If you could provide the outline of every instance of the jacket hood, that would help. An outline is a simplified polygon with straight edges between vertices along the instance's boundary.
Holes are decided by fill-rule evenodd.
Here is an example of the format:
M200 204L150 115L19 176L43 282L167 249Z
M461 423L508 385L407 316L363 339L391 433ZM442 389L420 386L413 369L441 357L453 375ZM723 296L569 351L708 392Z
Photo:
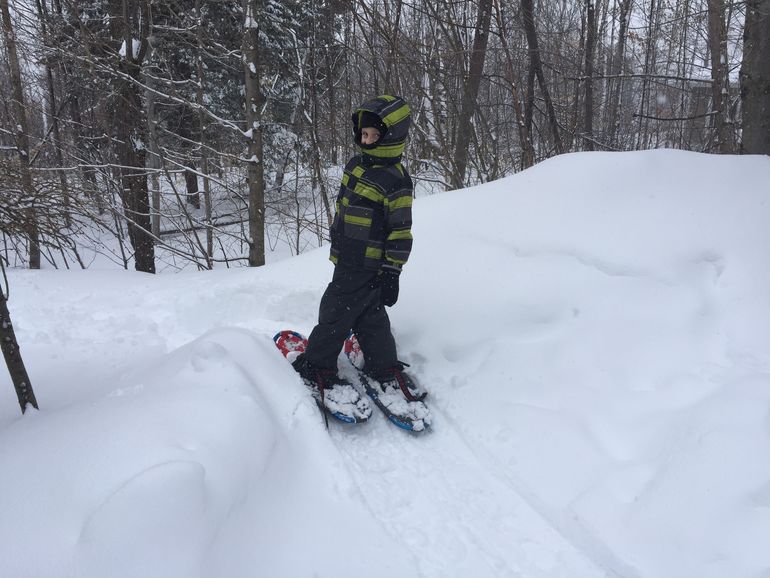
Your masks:
M401 97L389 95L382 95L365 101L352 115L353 130L356 143L361 149L365 157L371 157L373 161L385 164L393 164L400 161L405 147L405 143L411 121L411 114L409 106ZM377 115L381 120L385 130L380 139L372 148L366 148L361 145L361 119L364 112L369 112Z

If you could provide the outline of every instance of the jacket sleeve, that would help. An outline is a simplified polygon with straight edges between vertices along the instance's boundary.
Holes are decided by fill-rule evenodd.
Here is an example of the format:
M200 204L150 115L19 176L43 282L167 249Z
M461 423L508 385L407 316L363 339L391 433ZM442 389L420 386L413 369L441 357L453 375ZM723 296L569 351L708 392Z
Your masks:
M412 223L412 206L413 184L408 174L404 174L395 189L385 197L385 212L386 228L385 250L384 254L385 262L383 266L400 269L408 260L413 240L411 231Z

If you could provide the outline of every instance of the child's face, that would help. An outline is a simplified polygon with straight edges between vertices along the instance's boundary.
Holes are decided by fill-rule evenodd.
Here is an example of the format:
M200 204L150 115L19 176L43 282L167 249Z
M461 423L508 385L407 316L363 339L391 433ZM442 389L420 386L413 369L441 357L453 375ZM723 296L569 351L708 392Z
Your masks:
M364 145L368 145L376 143L380 137L380 131L375 128L371 127L366 127L361 130L361 143Z

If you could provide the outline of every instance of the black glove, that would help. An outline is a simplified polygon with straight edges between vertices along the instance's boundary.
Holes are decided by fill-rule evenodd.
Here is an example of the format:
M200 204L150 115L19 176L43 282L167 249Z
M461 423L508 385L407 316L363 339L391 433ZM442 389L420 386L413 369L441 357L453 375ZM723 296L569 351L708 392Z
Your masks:
M392 306L397 302L399 291L399 282L400 270L392 267L383 267L381 271L380 278L381 301L384 306Z

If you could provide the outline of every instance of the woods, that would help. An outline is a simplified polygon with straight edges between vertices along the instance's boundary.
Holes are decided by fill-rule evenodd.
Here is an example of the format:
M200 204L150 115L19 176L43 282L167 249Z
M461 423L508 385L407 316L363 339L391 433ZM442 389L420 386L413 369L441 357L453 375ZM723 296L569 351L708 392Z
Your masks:
M666 147L713 153L769 153L768 0L727 3L722 0L643 1L617 0L426 2L419 0L313 0L309 1L111 0L2 0L3 34L2 100L0 111L0 257L10 267L83 267L102 259L143 272L265 264L265 252L281 245L294 254L323 243L339 174L339 160L353 153L349 113L364 98L385 92L402 95L413 107L415 124L406 159L420 195L497 179L564 152L633 150Z

